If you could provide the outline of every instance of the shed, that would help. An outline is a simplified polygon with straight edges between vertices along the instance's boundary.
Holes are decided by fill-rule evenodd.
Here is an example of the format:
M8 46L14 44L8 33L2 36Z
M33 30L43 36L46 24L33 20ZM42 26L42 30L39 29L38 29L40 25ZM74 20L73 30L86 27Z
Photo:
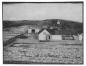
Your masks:
M37 33L41 30L39 28L28 28L28 33Z
M79 39L78 35L73 35L74 39L75 40L79 40Z
M79 40L83 40L83 34L80 34L79 36Z

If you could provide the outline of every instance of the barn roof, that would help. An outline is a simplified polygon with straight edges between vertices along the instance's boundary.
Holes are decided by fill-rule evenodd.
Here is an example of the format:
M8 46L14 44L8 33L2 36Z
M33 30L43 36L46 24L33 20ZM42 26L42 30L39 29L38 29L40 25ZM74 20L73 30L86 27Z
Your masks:
M46 29L50 34L54 35L55 34L55 30L51 29Z
M37 33L40 34L43 30L47 30L50 34L55 34L55 31L51 29L42 29Z
M40 34L43 30L47 30L51 35L72 35L73 33L69 30L62 30L50 29L43 29L39 31L38 34Z
M38 33L39 34L45 29L41 29Z

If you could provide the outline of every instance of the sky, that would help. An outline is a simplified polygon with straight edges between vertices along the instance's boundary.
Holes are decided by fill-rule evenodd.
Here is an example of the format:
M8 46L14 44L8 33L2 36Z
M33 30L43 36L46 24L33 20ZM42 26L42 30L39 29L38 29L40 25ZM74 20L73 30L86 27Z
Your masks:
M82 12L82 3L78 3L80 4L76 3L72 4L73 3L16 3L14 4L3 4L3 20L38 20L53 19L63 19L75 21L82 22L82 15L83 17Z

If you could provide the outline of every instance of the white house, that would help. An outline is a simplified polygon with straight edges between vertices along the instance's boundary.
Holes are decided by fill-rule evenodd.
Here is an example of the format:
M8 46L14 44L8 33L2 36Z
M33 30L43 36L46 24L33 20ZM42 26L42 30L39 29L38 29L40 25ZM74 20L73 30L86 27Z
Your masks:
M38 38L40 41L44 41L49 40L50 34L46 29L42 29L39 33Z
M83 40L83 34L79 34L77 35L73 35L75 41L76 40Z
M55 34L55 31L52 29L41 29L43 30L39 31L38 39L41 41L53 41L62 40L62 35L58 34Z
M37 28L35 29L35 33L37 33L41 30L38 28Z
M83 34L80 34L79 36L79 40L83 40Z
M73 35L74 39L75 40L79 40L79 39L78 35Z

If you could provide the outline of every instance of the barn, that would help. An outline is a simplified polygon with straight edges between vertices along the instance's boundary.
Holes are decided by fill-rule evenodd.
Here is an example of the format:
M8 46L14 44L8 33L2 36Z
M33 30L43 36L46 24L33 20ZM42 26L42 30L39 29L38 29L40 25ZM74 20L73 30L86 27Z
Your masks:
M38 35L38 39L41 41L51 40L50 39L50 33L46 30L48 29L43 29L39 31Z
M43 30L39 31L38 38L40 41L53 41L62 40L62 35L58 34L55 33L55 30L51 29L41 29Z
M39 41L52 41L65 40L74 40L74 38L71 32L72 31L64 30L66 31L62 30L64 31L53 29L41 29L43 30L39 31L38 36Z

